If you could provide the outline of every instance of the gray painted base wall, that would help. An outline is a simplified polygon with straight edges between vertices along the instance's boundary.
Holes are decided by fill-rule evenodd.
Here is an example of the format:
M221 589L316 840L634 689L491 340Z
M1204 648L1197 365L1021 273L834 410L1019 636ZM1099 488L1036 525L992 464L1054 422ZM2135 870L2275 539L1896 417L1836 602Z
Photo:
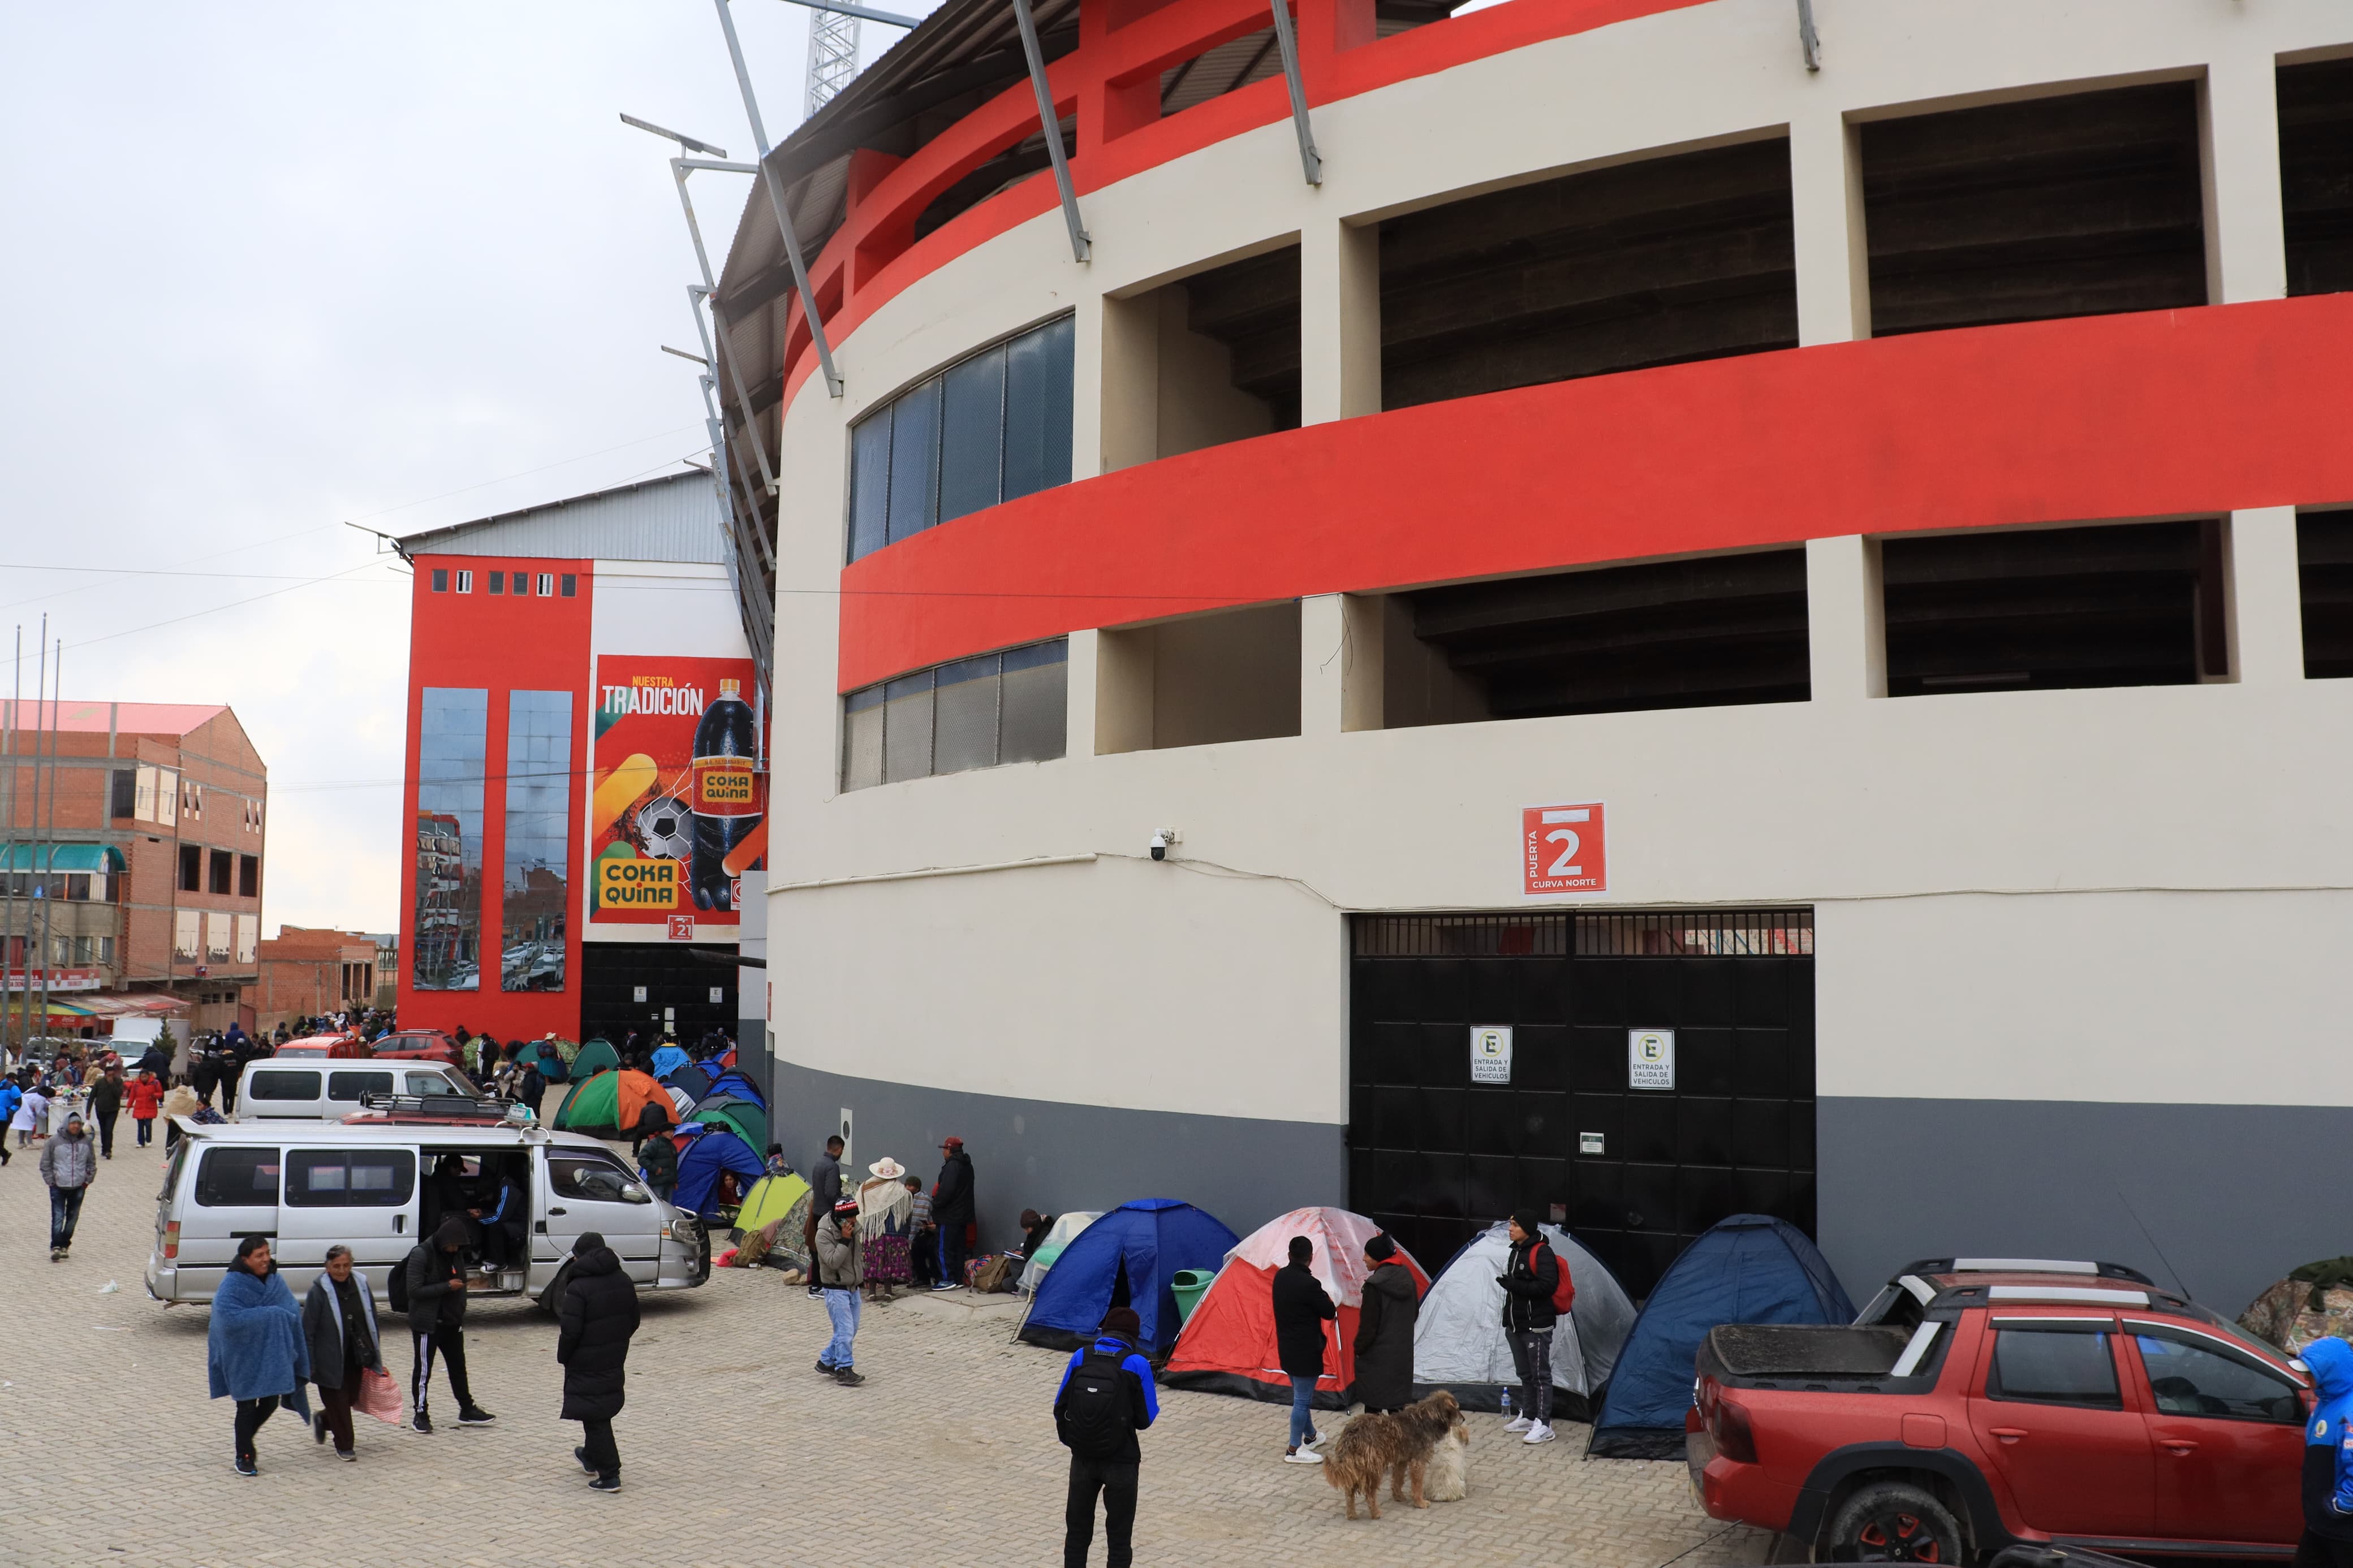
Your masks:
M1204 1208L1241 1236L1295 1206L1341 1205L1346 1194L1343 1130L1339 1125L1169 1113L959 1092L836 1075L778 1058L774 1064L773 1128L797 1169L808 1171L845 1107L854 1112L852 1153L860 1172L888 1153L931 1184L940 1167L943 1138L961 1136L975 1166L982 1250L994 1250L1017 1238L1019 1211L1104 1210L1140 1197L1173 1197Z
M2129 1264L2170 1289L2178 1276L2195 1300L2233 1319L2263 1290L2302 1263L2353 1252L2353 1218L2335 1188L2353 1142L2353 1108L1823 1098L1818 1103L1820 1244L1859 1305L1906 1261L1927 1256L2000 1256L2106 1260Z

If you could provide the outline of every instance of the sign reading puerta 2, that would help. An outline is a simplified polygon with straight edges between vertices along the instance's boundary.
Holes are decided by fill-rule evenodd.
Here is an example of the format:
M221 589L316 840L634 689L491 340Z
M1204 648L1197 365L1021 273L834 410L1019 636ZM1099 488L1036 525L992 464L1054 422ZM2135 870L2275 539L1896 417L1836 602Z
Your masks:
M592 869L589 925L618 936L624 928L655 927L672 940L733 936L737 926L741 873L765 866L765 781L758 767L758 724L750 699L754 679L751 660L732 658L599 656L596 666L593 788L588 823Z

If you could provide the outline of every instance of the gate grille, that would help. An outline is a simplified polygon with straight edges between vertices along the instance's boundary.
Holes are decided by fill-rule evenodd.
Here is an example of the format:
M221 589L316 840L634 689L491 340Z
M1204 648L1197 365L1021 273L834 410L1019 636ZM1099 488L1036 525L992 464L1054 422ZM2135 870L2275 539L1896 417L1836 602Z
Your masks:
M1757 910L1622 911L1514 915L1362 915L1352 922L1354 954L1358 957L1551 956L1811 956L1814 952L1813 913L1810 909Z

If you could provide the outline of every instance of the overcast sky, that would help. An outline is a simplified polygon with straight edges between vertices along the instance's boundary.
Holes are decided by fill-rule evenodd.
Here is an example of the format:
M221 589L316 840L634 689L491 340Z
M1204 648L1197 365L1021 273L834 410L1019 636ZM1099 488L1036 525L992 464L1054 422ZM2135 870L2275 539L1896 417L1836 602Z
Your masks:
M618 123L620 110L714 142L748 161L751 140L711 0L407 0L396 6L26 1L0 5L0 658L22 623L29 649L43 613L64 642L67 699L222 703L233 706L270 770L265 923L397 930L407 577L345 520L404 534L670 470L705 440L693 367L657 349L695 343L682 290L695 268L659 141ZM779 139L800 119L808 11L778 0L733 0L770 136ZM750 182L698 174L698 206L715 252L723 255ZM867 24L870 61L898 34Z

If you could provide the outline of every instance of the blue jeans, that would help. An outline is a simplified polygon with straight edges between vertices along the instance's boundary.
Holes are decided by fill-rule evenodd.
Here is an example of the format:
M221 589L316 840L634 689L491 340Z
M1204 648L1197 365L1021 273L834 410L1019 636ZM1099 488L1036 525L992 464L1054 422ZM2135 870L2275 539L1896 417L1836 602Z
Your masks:
M51 1245L52 1249L70 1246L86 1191L84 1186L54 1187L50 1188L51 1205Z
M1312 1414L1312 1402L1318 1381L1317 1377L1292 1375L1291 1380L1293 1394L1288 1444L1294 1449L1306 1443L1314 1434Z
M860 1294L857 1289L837 1289L828 1287L824 1291L824 1299L834 1332L818 1359L821 1365L836 1369L851 1369L853 1363L853 1342L860 1314Z

